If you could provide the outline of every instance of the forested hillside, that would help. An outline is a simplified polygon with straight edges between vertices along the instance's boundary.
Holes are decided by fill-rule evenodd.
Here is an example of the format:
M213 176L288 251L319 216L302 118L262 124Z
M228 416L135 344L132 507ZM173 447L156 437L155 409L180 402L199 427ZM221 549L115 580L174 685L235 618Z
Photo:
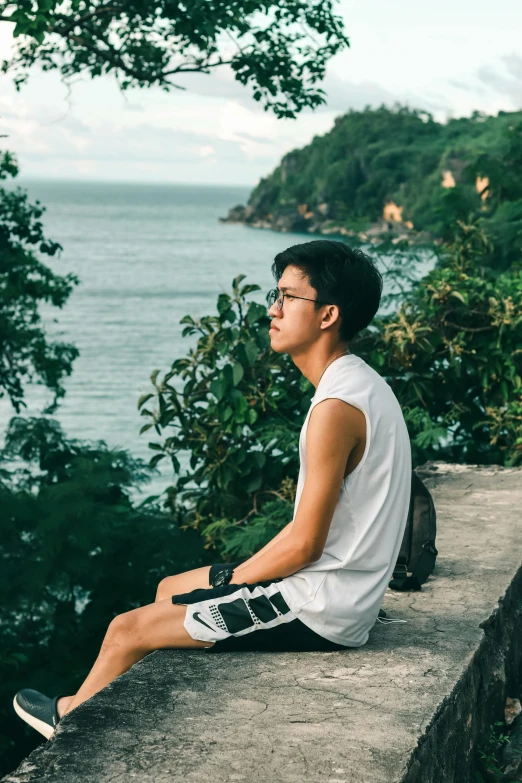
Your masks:
M432 238L445 239L449 215L460 216L479 210L493 231L510 224L506 244L520 243L522 232L522 112L501 112L495 117L476 112L469 118L454 119L445 124L437 123L429 113L396 105L393 109L384 108L351 111L337 118L331 132L317 137L306 147L289 152L270 175L262 179L252 192L247 205L234 207L226 220L279 230L359 235L364 240L389 232L415 241Z

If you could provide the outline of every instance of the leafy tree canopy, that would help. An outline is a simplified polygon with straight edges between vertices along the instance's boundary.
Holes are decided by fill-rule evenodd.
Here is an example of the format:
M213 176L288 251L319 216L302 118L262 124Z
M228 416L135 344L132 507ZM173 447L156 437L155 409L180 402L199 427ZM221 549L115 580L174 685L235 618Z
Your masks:
M196 531L180 532L179 520L158 510L152 499L134 505L130 494L151 478L148 466L125 451L107 449L105 442L91 443L66 438L57 422L47 418L23 418L15 415L7 426L4 448L0 450L0 504L1 512L0 590L0 777L10 771L39 742L33 731L12 717L12 694L22 687L33 687L48 692L74 692L89 671L110 620L119 613L154 600L156 586L162 577L206 564L207 555ZM42 302L62 308L78 280L74 275L56 276L38 257L55 255L61 245L45 238L40 219L44 210L40 203L30 204L22 189L0 188L0 396L8 396L17 413L24 404L25 383L35 378L56 394L48 411L56 408L58 399L65 394L61 379L70 373L78 350L69 344L48 341L39 312ZM0 179L17 176L18 168L13 155L0 152Z
M106 0L22 0L16 3L0 2L1 20L15 22L14 34L18 41L13 58L3 63L3 71L13 73L17 88L27 80L29 71L37 62L45 70L58 69L65 80L82 73L95 77L108 73L114 75L122 89L155 85L167 89L186 89L175 82L177 76L192 72L210 73L217 67L228 64L241 84L250 86L255 100L263 102L265 110L271 109L279 117L293 117L306 106L314 108L325 102L324 91L315 86L324 76L328 59L350 44L343 31L342 19L333 13L334 0L190 0L183 2L176 0Z
M257 222L288 230L329 231L335 227L364 232L373 223L383 222L385 205L393 202L400 210L401 231L427 232L433 237L446 242L452 238L451 224L457 217L466 223L471 213L479 214L483 226L495 241L495 252L489 259L499 268L506 268L522 247L522 112L500 112L496 118L476 112L469 118L454 119L445 124L436 122L428 112L397 105L392 108L383 107L349 112L337 118L333 128L304 147L287 153L272 173L261 180L251 193L244 217L245 223Z
M0 506L3 510L0 561L0 777L14 768L41 740L21 722L12 720L12 694L22 687L33 687L44 692L75 692L91 668L108 625L115 615L154 601L157 584L163 577L208 564L208 555L203 549L198 534L192 531L181 532L175 519L159 511L151 502L133 506L129 493L151 478L145 463L122 450L110 450L103 441L92 443L66 438L54 419L13 417L7 429L5 447L0 453Z
M514 259L510 269L499 272L490 267L490 260L499 250L476 217L470 223L456 222L454 239L443 247L438 265L415 287L407 294L394 314L374 320L375 329L362 335L357 350L390 383L402 406L410 434L415 465L431 459L468 464L498 464L511 466L522 464L522 277L521 256Z
M75 275L57 276L39 259L38 254L53 256L62 248L58 243L45 238L40 219L45 209L38 203L30 204L26 193L21 189L0 187L0 397L7 395L17 413L24 405L24 384L34 380L45 384L56 396L47 411L52 411L65 393L62 380L71 373L73 362L80 352L72 344L48 341L42 327L39 307L44 301L58 308L63 307L78 279ZM0 181L18 174L16 159L8 152L0 152Z

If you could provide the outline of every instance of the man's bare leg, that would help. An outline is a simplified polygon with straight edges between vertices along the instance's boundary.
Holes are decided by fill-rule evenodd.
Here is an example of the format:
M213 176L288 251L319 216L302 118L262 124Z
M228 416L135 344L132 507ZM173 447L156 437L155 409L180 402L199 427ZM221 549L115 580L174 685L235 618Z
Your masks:
M57 705L57 710L60 717L61 718L74 696L63 696L58 700Z
M213 643L193 639L183 626L186 609L185 605L174 605L169 598L130 611L116 617L111 621L99 654L90 672L78 691L64 710L63 715L68 713L84 701L90 698L137 662L154 650L166 648L183 649L199 649L213 646Z
M172 595L185 593L195 589L202 588L208 589L210 587L209 580L209 576L210 566L205 566L175 575L167 577L159 583L156 594L155 603L171 597ZM61 717L80 703L76 698L84 686L73 696L64 696L59 699L57 706L58 713L61 719ZM117 676L128 669L123 669ZM85 696L82 701L91 696ZM205 642L202 646L207 646ZM185 610L183 605L180 605Z

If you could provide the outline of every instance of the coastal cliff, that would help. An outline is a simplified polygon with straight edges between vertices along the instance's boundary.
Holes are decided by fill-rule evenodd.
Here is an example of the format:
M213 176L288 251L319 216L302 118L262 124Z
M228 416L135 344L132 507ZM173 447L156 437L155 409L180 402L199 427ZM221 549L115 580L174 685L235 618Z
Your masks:
M487 221L495 216L497 205L487 173L510 140L508 136L514 125L522 126L522 112L499 112L498 117L488 117L476 111L471 117L452 120L445 124L436 122L428 112L397 106L393 109L384 108L352 111L337 118L332 129L322 136L315 136L309 145L286 154L273 172L261 180L253 190L246 205L235 205L220 221L279 231L344 236L363 242L378 242L388 239L395 243L404 240L411 244L443 241L448 221L465 215L469 209L477 208Z

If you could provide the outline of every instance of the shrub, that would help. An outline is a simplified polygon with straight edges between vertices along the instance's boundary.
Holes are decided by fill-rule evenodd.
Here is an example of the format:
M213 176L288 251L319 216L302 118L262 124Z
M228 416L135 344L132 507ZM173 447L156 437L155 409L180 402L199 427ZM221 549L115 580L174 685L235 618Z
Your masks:
M29 204L27 193L20 188L10 189L0 187L0 398L7 395L17 414L24 406L24 388L27 383L35 380L54 392L54 398L46 412L53 413L65 392L62 379L71 374L73 362L79 354L78 348L68 343L50 342L43 331L39 306L43 301L59 308L63 307L79 279L71 273L63 277L56 275L40 260L39 255L53 256L62 249L59 244L45 237L40 219L45 210L37 200L35 204ZM15 157L7 151L0 151L0 181L18 176L18 167Z
M155 391L141 396L137 405L149 420L140 431L154 429L160 436L167 428L171 433L162 443L152 442L148 446L156 452L149 463L154 467L161 459L169 458L178 477L175 486L169 487L167 505L173 511L182 509L184 527L194 527L204 533L207 548L219 545L222 552L243 556L264 542L270 529L272 537L291 518L295 479L298 469L298 439L303 416L313 395L313 386L301 374L287 355L277 355L270 347L268 331L270 321L266 306L246 299L247 294L260 288L256 285L240 285L245 275L239 275L233 280L232 294L220 294L217 304L218 314L194 320L189 314L180 321L185 324L183 335L199 335L197 345L187 356L174 361L169 372L159 382L157 369L151 376ZM178 454L190 454L190 468L182 471ZM170 381L181 378L183 388L177 388ZM155 410L145 406L154 397Z
M178 478L167 490L166 505L183 519L182 525L200 530L208 548L216 548L223 557L251 555L292 518L296 479L299 467L298 436L314 390L288 356L271 351L268 334L269 318L265 307L245 297L260 286L241 284L244 274L234 279L232 294L220 294L217 304L218 316L184 317L184 335L199 335L196 348L174 362L161 381L157 369L151 377L155 390L142 396L137 405L148 420L141 431L168 435L162 442L152 441L152 466L168 457ZM453 242L444 247L437 265L420 283L404 289L400 306L389 315L379 317L353 341L351 348L379 372L392 387L403 408L412 443L414 466L431 458L466 463L516 465L522 461L522 271L516 261L502 274L481 264L495 249L477 222L457 223ZM181 469L180 454L190 455L189 467Z
M49 694L75 692L93 665L108 625L115 615L154 601L156 586L162 577L207 564L199 536L193 531L181 533L177 522L150 504L132 506L130 490L146 482L150 473L142 461L131 457L127 452L110 450L103 442L93 443L65 439L58 423L51 419L14 417L9 424L0 465L0 505L2 509L2 545L0 549L0 683L0 745L3 774L13 768L42 738L20 721L13 720L12 697L22 687L34 687Z
M476 220L466 224L458 220L453 242L445 247L438 265L407 295L395 314L375 321L376 330L365 334L359 343L359 351L392 386L402 406L411 436L415 465L432 458L456 463L518 465L522 460L522 271L520 261L514 260L508 270L500 273L482 262L495 253L495 247Z

